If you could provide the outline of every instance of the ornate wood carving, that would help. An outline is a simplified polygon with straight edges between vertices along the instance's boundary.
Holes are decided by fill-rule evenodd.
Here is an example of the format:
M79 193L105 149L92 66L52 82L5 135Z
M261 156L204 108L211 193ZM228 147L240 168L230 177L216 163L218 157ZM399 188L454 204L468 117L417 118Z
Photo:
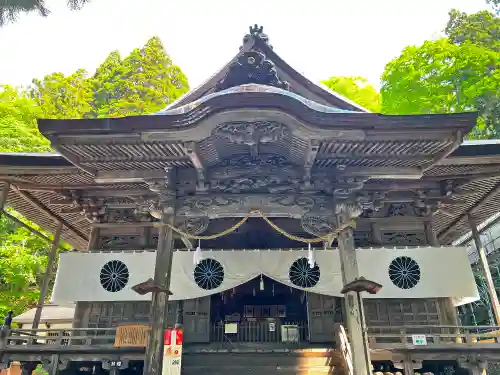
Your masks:
M177 221L176 222L176 226L184 232L193 235L198 235L203 233L208 228L209 222L209 217L184 217Z
M252 83L276 87L285 90L289 90L289 85L286 81L282 81L279 77L273 62L267 59L263 53L256 51L248 51L250 52L245 52L238 56L237 60L231 64L226 75L216 86L216 91L221 91L236 86Z
M365 231L355 230L354 233L354 240L356 248L361 247L371 247L378 246L374 243L372 233L371 231Z
M306 214L325 216L331 215L333 211L333 199L327 196L315 195L276 194L272 195L259 194L245 195L237 195L226 194L222 195L201 195L190 197L179 198L179 207L178 212L180 216L206 216L210 218L242 216L247 214L251 211L257 209L269 215L284 216L299 218Z
M425 232L415 231L382 231L381 234L383 245L400 246L421 246L427 243L426 239Z
M252 147L261 144L272 143L277 142L285 137L288 133L287 125L274 121L256 121L252 122L244 121L239 121L237 122L227 122L220 125L212 132L213 135L225 138L231 143L247 145Z
M305 214L301 219L301 226L306 232L315 236L321 237L327 235L332 232L336 227L336 221L334 215L314 216L316 215Z
M137 249L141 248L140 235L108 235L106 236L100 236L98 243L99 248L104 249Z
M246 34L243 39L244 44L250 41L251 38L257 39L262 41L265 42L272 50L272 46L269 43L269 39L268 35L263 32L263 26L260 26L256 24L254 25L249 27L249 34ZM241 46L240 49L242 48Z

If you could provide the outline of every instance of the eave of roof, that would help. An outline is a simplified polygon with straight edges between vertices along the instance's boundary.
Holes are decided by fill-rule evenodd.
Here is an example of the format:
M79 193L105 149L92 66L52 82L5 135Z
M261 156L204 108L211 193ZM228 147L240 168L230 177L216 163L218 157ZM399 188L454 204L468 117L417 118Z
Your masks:
M39 168L50 167L73 167L75 166L59 153L28 153L24 152L20 153L0 152L0 170L1 166L18 167L35 167Z
M356 129L375 132L379 130L389 130L400 131L406 129L427 131L431 130L454 129L459 130L464 134L471 130L475 125L477 116L475 112L448 114L400 115L387 115L374 113L344 112L333 111L328 113L309 106L292 97L272 92L238 92L222 96L215 96L182 113L178 113L150 116L138 116L103 119L84 119L62 120L42 119L38 120L40 132L47 137L57 137L63 135L82 135L86 136L119 134L135 136L140 139L139 133L147 131L164 131L174 134L190 128L195 128L202 120L219 113L243 109L270 110L288 114L311 126L329 130L344 129Z
M40 321L42 323L57 323L72 322L74 318L75 306L45 305L42 310L42 313ZM13 318L13 322L24 324L29 324L33 322L37 308L33 308Z

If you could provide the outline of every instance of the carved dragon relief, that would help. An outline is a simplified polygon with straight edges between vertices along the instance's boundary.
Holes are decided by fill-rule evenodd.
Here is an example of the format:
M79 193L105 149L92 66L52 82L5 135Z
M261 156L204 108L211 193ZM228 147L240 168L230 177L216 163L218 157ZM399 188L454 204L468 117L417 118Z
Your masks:
M246 145L252 147L260 144L275 143L286 137L289 133L286 125L275 121L256 121L252 122L246 121L237 121L233 122L227 122L219 125L213 130L212 135L226 138L231 143Z
M260 210L266 214L270 215L285 216L299 218L308 213L319 215L330 215L333 211L333 199L325 196L304 196L292 194L278 194L274 195L262 194L254 194L241 196L229 195L184 197L179 199L178 214L184 216L207 216L211 218L242 216L247 214L254 210Z

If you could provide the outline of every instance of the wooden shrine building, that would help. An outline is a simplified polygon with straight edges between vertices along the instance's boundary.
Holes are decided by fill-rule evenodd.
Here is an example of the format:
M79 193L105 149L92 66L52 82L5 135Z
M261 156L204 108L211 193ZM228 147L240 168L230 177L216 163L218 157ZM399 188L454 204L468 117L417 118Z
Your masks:
M495 327L461 327L454 307L477 300L478 295L465 248L452 246L454 240L473 228L477 240L476 224L500 211L500 142L463 142L476 121L476 114L390 116L372 113L331 91L311 83L278 56L260 27L251 27L236 57L205 83L155 115L104 119L39 120L39 131L50 140L57 154L0 154L0 207L12 208L54 235L53 256L61 239L74 246L74 251L60 253L51 303L62 305L76 303L72 329L55 329L34 323L31 330L2 327L0 338L0 362L20 361L25 375L41 364L51 373L161 373L164 327L183 328L182 374L232 374L241 370L253 374L339 373L365 375L371 371L457 374L469 370L476 374L500 358ZM375 294L340 291L360 276L383 287ZM489 287L499 323L498 301L493 286Z

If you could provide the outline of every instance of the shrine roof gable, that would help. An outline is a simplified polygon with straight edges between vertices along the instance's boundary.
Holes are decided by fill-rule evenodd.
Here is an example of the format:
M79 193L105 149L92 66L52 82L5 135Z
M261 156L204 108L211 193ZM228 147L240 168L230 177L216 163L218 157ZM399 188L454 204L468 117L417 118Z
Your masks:
M244 36L243 43L238 53L223 67L198 87L190 91L165 108L166 110L177 108L197 100L217 90L221 83L228 75L231 69L237 61L247 54L254 52L262 54L272 64L278 76L289 85L290 90L306 98L317 102L323 104L346 110L361 112L370 112L366 109L323 85L317 85L298 72L289 65L277 54L269 43L269 39L267 35L263 33L263 28L256 25L250 27L249 33Z

